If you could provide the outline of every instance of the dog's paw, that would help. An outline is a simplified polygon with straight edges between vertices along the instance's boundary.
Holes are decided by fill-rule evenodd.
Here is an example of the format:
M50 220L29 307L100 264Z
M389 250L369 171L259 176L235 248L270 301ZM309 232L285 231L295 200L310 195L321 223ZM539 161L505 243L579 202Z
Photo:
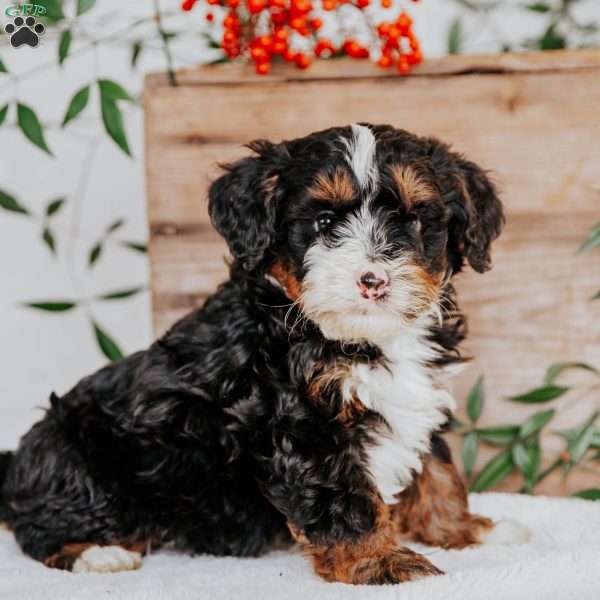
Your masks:
M531 537L531 533L528 528L516 521L505 519L494 524L492 528L481 533L480 543L487 545L515 545L527 543Z
M424 577L436 575L443 575L444 573L432 564L428 559L421 555L405 548L401 548L387 555L376 558L369 557L358 560L352 571L351 583L362 584L377 585L392 584L416 580Z
M84 551L74 563L72 569L73 573L106 573L133 570L140 568L141 564L141 555L139 552L129 551L119 546L92 546Z

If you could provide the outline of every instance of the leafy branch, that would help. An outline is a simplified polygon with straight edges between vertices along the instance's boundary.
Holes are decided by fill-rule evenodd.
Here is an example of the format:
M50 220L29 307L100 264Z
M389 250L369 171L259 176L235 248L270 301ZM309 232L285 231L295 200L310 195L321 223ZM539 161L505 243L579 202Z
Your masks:
M567 475L578 465L588 458L591 450L600 450L600 429L596 427L600 413L596 410L575 429L554 432L564 439L565 447L545 470L540 470L542 451L540 438L558 413L556 407L535 412L521 423L512 423L489 427L479 427L478 422L485 404L484 379L480 377L469 392L465 409L469 419L468 425L455 420L454 429L463 437L462 454L465 475L470 479L470 491L479 492L499 484L515 471L521 474L523 482L522 492L533 493L536 486L551 474L560 469ZM584 370L599 379L600 373L598 369L586 363L565 362L551 365L546 371L543 385L521 394L510 397L509 401L526 404L548 404L570 391L572 387L555 385L557 378L567 370ZM500 450L481 469L473 478L473 471L481 443ZM590 497L595 494L588 490L582 497ZM596 382L591 389L600 388L600 383ZM600 453L596 454L591 460L599 460Z

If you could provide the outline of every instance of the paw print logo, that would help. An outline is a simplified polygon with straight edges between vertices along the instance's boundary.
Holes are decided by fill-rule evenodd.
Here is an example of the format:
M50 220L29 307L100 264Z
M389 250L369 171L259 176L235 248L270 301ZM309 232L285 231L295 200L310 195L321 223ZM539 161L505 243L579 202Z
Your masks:
M12 23L8 23L4 28L5 32L10 36L11 45L16 48L25 44L35 48L39 42L39 36L43 35L45 31L44 25L37 22L33 16L29 16L25 19L20 16L16 16Z

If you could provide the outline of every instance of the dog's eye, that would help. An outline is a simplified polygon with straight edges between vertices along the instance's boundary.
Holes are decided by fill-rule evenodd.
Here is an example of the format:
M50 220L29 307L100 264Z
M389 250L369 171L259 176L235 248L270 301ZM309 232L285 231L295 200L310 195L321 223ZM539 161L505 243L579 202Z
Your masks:
M320 213L314 222L314 228L317 233L322 233L328 230L334 223L336 219L335 214L331 212L323 212L325 213Z

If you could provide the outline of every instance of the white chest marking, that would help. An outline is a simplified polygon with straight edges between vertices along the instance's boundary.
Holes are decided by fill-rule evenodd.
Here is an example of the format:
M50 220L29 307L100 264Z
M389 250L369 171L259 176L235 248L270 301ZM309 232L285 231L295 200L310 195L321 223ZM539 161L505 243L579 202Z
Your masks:
M428 321L415 322L411 328L404 329L400 335L382 348L388 362L388 369L381 367L372 368L365 364L355 366L345 383L344 394L348 398L355 394L366 407L379 413L390 427L383 427L373 435L373 444L367 449L368 469L384 501L389 504L395 503L394 497L411 483L415 472L420 473L422 469L421 456L429 450L431 434L442 426L447 419L447 412L455 409L455 403L448 391L437 388L431 377L426 362L436 356L437 350L426 338Z

